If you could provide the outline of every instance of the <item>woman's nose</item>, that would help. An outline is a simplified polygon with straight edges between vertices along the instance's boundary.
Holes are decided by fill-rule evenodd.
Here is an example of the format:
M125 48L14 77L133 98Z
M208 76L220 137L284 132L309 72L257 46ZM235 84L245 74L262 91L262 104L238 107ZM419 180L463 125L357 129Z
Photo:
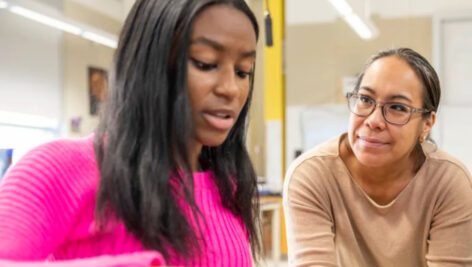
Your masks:
M219 75L218 82L214 90L215 94L228 98L232 98L236 97L239 91L239 87L238 86L236 73L232 67L227 67L225 68L220 70Z
M365 118L365 123L372 129L384 129L385 127L386 122L383 113L383 106L379 105L377 105L374 109L374 110L369 116Z

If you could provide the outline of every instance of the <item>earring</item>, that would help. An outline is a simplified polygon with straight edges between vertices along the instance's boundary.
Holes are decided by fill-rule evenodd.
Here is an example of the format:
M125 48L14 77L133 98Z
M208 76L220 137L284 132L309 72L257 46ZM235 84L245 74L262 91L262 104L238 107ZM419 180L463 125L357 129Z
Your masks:
M419 137L419 142L422 143L424 142L424 137L422 136Z

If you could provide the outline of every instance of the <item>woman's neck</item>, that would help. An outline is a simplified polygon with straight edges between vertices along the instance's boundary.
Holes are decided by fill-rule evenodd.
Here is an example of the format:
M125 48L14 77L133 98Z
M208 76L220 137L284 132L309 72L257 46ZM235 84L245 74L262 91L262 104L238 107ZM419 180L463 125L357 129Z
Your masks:
M370 197L379 204L388 204L406 187L417 172L417 165L419 154L417 150L413 150L410 155L387 165L376 167L365 166L358 161L350 147L346 137L340 146L340 155L350 172L352 177L355 181L364 191Z
M199 161L199 159L203 145L197 142L193 142L190 146L189 151L189 158L191 170L193 172L198 172L202 171Z

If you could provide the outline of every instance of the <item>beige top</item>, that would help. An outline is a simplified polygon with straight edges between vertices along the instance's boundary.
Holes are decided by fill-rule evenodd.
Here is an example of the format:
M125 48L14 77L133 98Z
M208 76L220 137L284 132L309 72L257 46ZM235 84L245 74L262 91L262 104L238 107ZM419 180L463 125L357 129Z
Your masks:
M460 162L430 143L423 143L423 150L427 158L416 175L397 197L387 205L378 205L355 183L339 154L340 140L346 135L341 135L305 153L292 163L287 173L284 186L283 199L287 229L289 266L397 267L440 266L472 266L472 192L471 175Z

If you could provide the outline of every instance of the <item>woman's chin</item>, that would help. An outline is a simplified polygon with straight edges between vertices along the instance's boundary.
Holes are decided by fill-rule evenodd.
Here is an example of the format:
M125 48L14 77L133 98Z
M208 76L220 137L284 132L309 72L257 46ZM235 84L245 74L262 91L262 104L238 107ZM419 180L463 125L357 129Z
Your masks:
M374 155L367 153L359 153L356 157L358 161L358 162L367 167L375 168L384 166L386 164L387 160L384 155Z
M223 144L226 139L226 136L223 137L210 139L208 140L203 140L202 145L208 147L217 147Z

